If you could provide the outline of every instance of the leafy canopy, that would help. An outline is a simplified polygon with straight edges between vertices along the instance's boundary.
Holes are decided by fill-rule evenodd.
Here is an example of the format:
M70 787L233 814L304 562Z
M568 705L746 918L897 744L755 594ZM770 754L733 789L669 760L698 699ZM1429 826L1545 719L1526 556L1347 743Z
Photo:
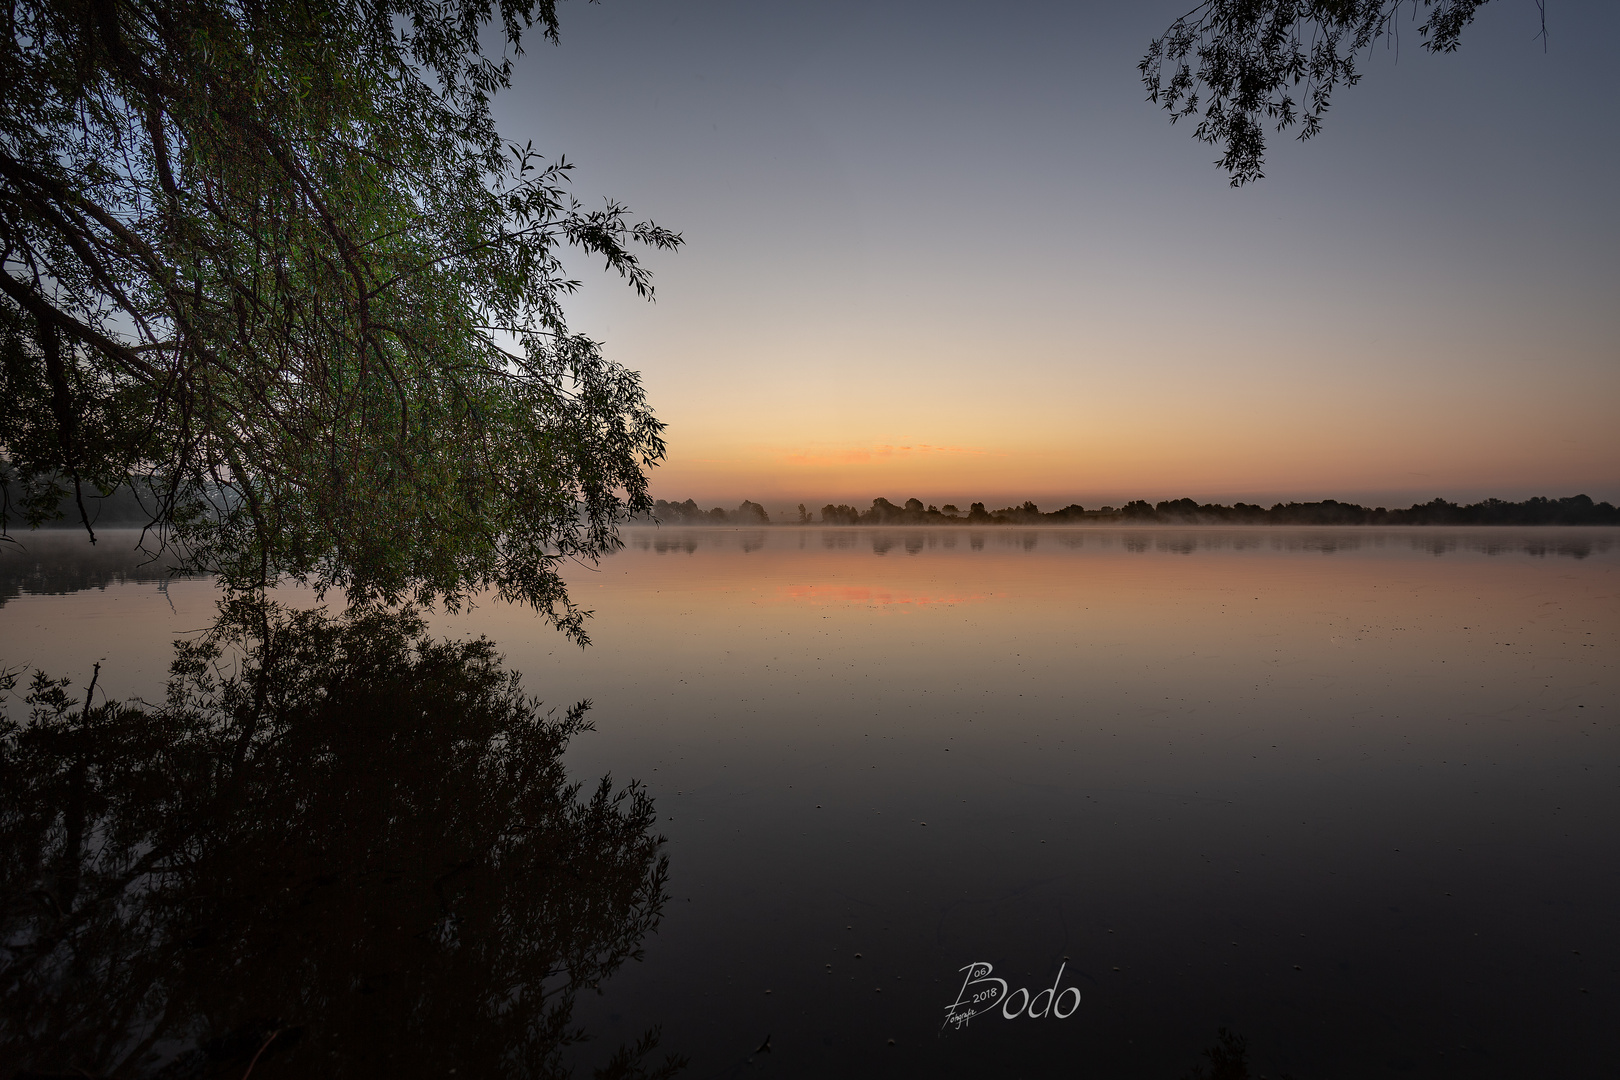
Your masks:
M474 588L533 605L583 643L583 618L555 572L561 558L595 558L616 545L615 522L649 507L645 471L663 457L662 426L647 407L638 378L566 326L560 300L577 288L560 257L570 247L600 258L645 297L652 289L635 247L676 248L680 235L631 217L615 202L587 211L568 192L569 166L502 139L489 111L529 33L557 40L555 0L18 0L8 5L0 59L0 466L8 486L0 526L42 524L66 500L90 528L92 500L128 483L148 502L154 536L184 567L220 573L230 586L259 588L284 575L366 599L459 602Z
M1357 54L1396 32L1403 7L1417 15L1419 0L1204 0L1155 39L1138 65L1150 99L1169 111L1172 121L1196 116L1195 138L1222 149L1220 164L1236 187L1262 177L1267 121L1280 132L1299 124L1302 141L1318 133L1336 87L1358 83ZM1462 32L1486 0L1420 0L1424 20L1417 26L1423 49L1432 52L1454 52Z

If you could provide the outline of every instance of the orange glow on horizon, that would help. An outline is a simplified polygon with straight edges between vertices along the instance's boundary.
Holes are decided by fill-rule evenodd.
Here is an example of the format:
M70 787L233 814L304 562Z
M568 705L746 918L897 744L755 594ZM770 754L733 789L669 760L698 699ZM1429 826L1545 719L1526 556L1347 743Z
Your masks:
M898 425L891 411L869 403L806 402L765 412L696 410L683 422L679 400L668 431L670 456L651 476L657 497L734 506L743 498L779 503L847 502L863 507L876 497L944 502L1033 499L1045 506L1188 497L1226 502L1332 498L1417 501L1587 494L1596 500L1620 501L1620 428L1607 421L1620 377L1595 376L1578 402L1554 401L1551 389L1526 387L1515 397L1499 386L1489 397L1463 392L1441 409L1431 393L1380 400L1376 392L1321 385L1307 407L1276 394L1247 397L1241 385L1207 386L1208 396L1192 401L1184 390L1167 390L1162 401L1106 399L1080 410L1060 391L1009 407L1005 392L987 391L982 411L954 402L922 402Z

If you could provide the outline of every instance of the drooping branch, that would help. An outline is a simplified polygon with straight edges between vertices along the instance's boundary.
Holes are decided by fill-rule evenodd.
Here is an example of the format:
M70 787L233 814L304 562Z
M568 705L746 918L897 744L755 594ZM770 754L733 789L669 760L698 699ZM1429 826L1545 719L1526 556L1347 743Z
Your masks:
M1486 0L1420 0L1383 0L1206 0L1180 18L1150 44L1138 66L1150 100L1170 112L1171 121L1196 119L1194 137L1222 149L1220 164L1235 187L1262 178L1268 126L1280 133L1298 125L1301 140L1318 134L1337 87L1354 85L1362 78L1356 58L1393 33L1404 10L1424 15L1417 28L1425 51L1454 52L1463 31Z
M614 521L649 504L645 471L663 457L662 439L636 379L567 329L560 298L579 287L561 263L565 249L595 255L648 298L652 282L634 247L677 248L679 235L630 217L616 202L588 213L563 188L569 168L499 139L488 100L507 83L521 33L537 24L555 41L555 8L543 0L335 0L289 9L222 1L97 0L75 14L48 0L19 0L8 8L13 78L0 87L0 332L58 335L73 394L65 427L39 340L17 348L6 364L0 448L34 486L28 517L50 516L49 477L69 456L82 481L105 490L137 480L160 535L178 538L198 565L251 588L285 574L379 600L451 598L486 587L535 605L582 641L582 620L554 571L557 557L593 558L614 546ZM485 57L478 36L497 22L508 36L506 57ZM500 325L522 345L504 354L489 335ZM60 438L47 439L37 417L51 417Z

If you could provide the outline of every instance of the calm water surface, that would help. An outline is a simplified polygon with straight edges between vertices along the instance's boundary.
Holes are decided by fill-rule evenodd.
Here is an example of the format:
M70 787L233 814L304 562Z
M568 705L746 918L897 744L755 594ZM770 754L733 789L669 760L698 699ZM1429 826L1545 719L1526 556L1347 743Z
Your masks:
M655 800L670 862L670 903L643 953L582 1002L575 1017L605 1046L661 1023L664 1047L690 1056L689 1076L1184 1076L1223 1026L1245 1037L1255 1076L1614 1076L1620 995L1620 538L1615 530L1063 530L631 529L623 553L568 575L576 596L594 611L591 649L573 649L529 614L494 603L433 622L441 633L488 635L534 693L557 705L589 697L596 726L567 752L575 776L643 780ZM204 581L154 582L155 570L40 544L0 564L0 658L78 677L103 658L102 685L116 696L160 694L172 638L208 625L216 592Z

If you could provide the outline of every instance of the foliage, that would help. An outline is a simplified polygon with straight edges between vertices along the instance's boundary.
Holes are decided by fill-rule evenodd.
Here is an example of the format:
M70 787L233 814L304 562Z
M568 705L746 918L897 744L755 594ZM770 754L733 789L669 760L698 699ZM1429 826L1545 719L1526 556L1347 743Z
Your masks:
M339 620L236 601L207 638L179 645L166 706L78 703L66 683L35 675L27 723L0 722L0 1059L0 1074L197 1077L352 1076L564 1076L566 1051L586 1035L572 1019L572 1001L634 956L661 916L667 869L652 803L636 784L615 792L606 779L584 794L561 760L571 737L589 729L584 702L559 715L524 696L487 641L432 642L414 613L353 609ZM652 1040L642 1039L606 1075L644 1076Z
M1174 121L1196 116L1195 137L1222 149L1221 165L1235 187L1262 177L1268 122L1279 132L1299 124L1301 140L1317 135L1338 85L1355 85L1361 78L1356 55L1397 32L1403 6L1418 11L1417 0L1405 5L1402 0L1205 0L1152 41L1139 66L1150 100L1162 104ZM1486 0L1420 0L1424 20L1417 26L1423 49L1432 52L1454 52L1463 30Z
M1201 1066L1196 1067L1186 1080L1249 1080L1251 1075L1248 1066L1247 1039L1221 1026L1218 1030L1216 1043L1202 1052L1208 1063L1208 1070Z
M16 0L0 48L0 441L8 498L0 528L51 519L64 496L83 515L84 499L128 485L145 502L156 538L234 585L261 586L283 573L363 599L459 602L470 589L489 588L536 607L582 641L582 620L555 571L561 558L595 558L616 545L615 521L649 507L644 471L663 456L662 425L647 408L638 378L567 327L560 302L580 284L566 275L561 255L569 246L602 259L644 296L652 287L633 246L676 247L681 238L610 203L587 211L568 193L569 165L502 140L490 112L529 31L557 39L555 0L302 0L284 5L248 0ZM485 55L482 41L504 45L503 56Z
M718 506L705 512L692 498L680 503L673 503L663 500L657 500L653 507L652 516L653 522L683 525L760 525L770 523L769 515L761 504L745 499L735 511L728 512Z

